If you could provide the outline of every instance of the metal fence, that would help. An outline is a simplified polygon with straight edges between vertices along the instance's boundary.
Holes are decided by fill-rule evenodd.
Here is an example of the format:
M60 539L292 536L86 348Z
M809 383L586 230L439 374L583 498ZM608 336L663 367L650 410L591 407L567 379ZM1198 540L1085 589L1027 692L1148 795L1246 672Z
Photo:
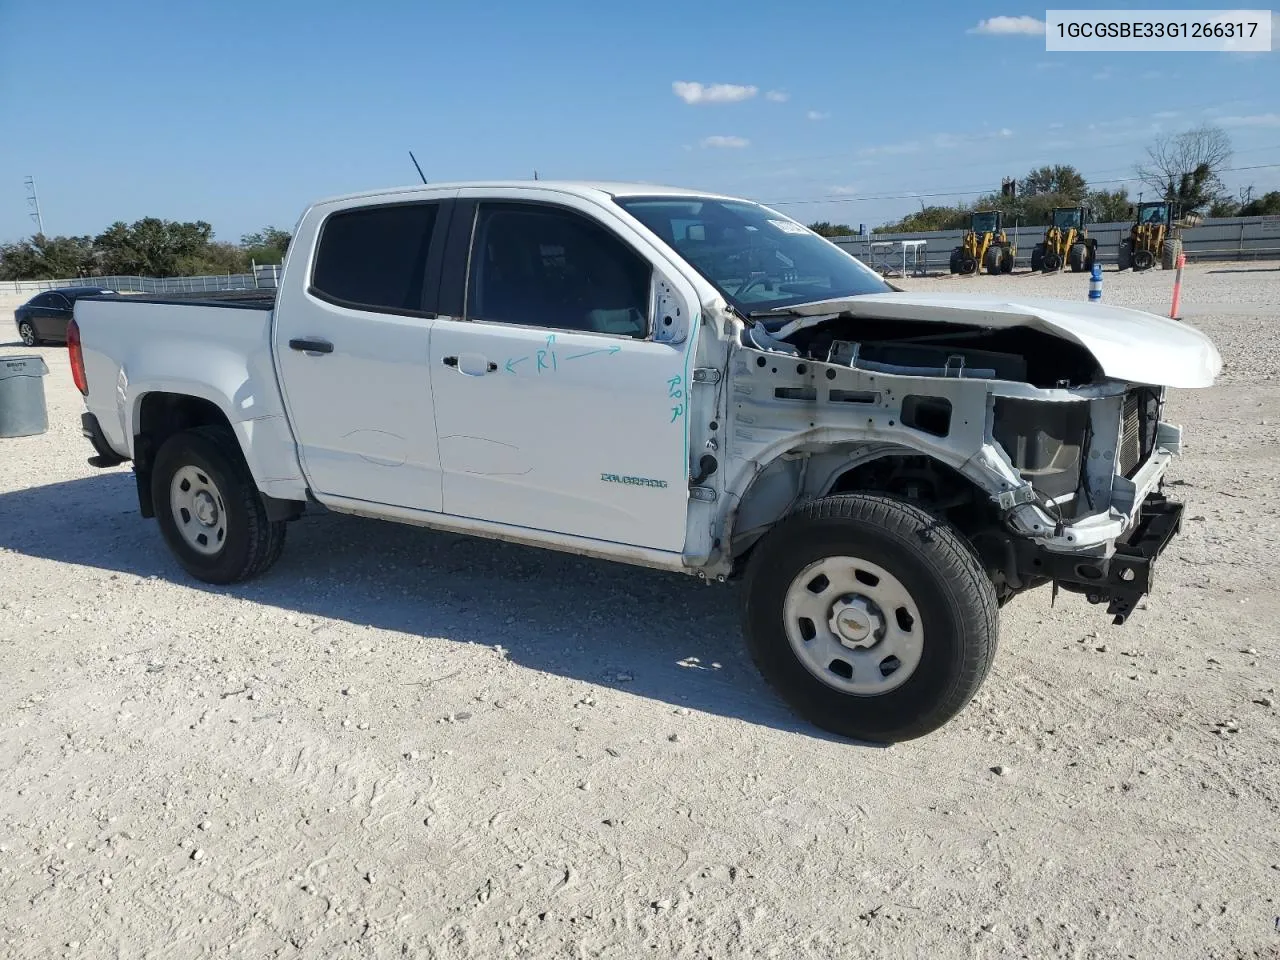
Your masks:
M280 267L275 265L258 266L253 273L165 278L137 276L102 276L49 280L0 281L0 293L19 295L57 289L62 287L99 286L126 293L165 294L195 293L275 288L278 282Z
M1280 216L1205 219L1197 227L1182 229L1183 248L1188 261L1280 259ZM931 232L858 235L832 238L866 263L902 271L902 246L895 241L926 241L919 255L928 271L948 272L950 252L960 244L964 230ZM1089 224L1089 235L1098 240L1098 261L1110 264L1117 261L1119 243L1131 228L1131 222ZM1020 226L1006 229L1007 234L1017 247L1015 262L1018 267L1029 267L1032 248L1044 238L1045 226ZM877 249L872 246L887 243L890 247Z

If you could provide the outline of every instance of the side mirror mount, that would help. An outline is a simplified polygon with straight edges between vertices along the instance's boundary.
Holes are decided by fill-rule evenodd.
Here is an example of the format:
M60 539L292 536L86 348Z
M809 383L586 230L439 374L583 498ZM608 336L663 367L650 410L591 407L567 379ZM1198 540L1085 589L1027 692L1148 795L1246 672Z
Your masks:
M682 343L688 337L691 319L689 307L678 294L673 284L655 269L652 281L653 325L653 338L656 342L667 343Z

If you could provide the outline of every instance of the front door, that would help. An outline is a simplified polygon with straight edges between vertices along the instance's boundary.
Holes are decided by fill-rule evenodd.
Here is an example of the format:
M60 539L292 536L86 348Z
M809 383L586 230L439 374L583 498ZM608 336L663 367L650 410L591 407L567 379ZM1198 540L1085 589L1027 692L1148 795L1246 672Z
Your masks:
M38 310L32 315L33 326L38 339L52 341L64 341L72 310L70 302L62 293L48 293L37 301Z
M688 490L687 395L692 336L683 346L656 342L651 335L652 268L647 259L585 213L552 204L481 200L461 242L470 241L463 318L437 319L431 339L432 391L444 478L444 509L448 514L678 553L684 546Z
M282 387L307 480L315 494L438 512L442 502L440 470L430 399L428 347L436 289L427 261L438 262L439 249L432 246L444 217L441 200L356 205L336 210L304 236L294 238L301 251L315 247L314 262L289 267L310 272L305 282L289 277L276 306L278 315L275 348Z

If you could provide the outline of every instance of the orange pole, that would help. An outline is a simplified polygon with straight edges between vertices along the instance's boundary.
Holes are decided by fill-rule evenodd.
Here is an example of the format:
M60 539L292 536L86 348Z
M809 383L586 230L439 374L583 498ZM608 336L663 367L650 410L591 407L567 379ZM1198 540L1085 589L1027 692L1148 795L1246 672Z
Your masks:
M1183 271L1185 263L1185 254L1180 252L1176 262L1176 272L1173 290L1173 297L1170 315L1171 319L1180 319L1180 296Z

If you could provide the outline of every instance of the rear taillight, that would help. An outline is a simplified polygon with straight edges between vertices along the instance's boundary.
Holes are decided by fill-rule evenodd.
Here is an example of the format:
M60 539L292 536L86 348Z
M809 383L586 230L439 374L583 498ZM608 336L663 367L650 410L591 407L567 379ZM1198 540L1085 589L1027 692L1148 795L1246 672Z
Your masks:
M77 322L73 318L68 325L66 338L72 375L75 385L82 395L87 396L88 392L87 379L84 365L80 334Z

